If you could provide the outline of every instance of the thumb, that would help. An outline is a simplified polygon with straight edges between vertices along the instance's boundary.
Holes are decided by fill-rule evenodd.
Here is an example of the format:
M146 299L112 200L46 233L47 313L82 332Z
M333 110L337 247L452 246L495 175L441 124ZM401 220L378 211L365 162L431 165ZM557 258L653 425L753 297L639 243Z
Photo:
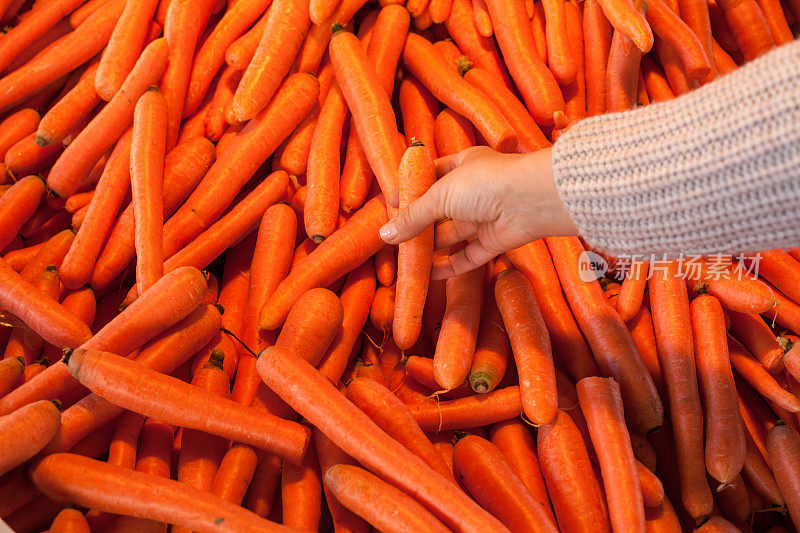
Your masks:
M437 182L422 196L399 211L398 215L380 228L380 236L386 243L393 244L404 242L416 236L439 219L445 218L442 198L443 190L442 182Z

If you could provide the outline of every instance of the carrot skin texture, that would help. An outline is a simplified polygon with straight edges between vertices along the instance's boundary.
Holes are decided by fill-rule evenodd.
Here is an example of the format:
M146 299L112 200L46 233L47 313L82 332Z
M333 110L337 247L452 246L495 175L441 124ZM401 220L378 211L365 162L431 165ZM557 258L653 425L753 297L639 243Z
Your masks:
M495 287L495 297L508 333L518 372L524 412L527 418L535 425L547 424L555 418L558 409L555 374L549 336L533 290L527 280L519 271L507 270L498 276Z
M228 531L271 531L282 532L290 530L263 519L228 502L204 492L190 489L175 481L109 464L73 454L60 453L48 456L36 465L31 474L35 484L46 493L59 500L71 501L83 506L99 509L106 512L126 514L179 525L201 532ZM98 486L106 487L101 493L96 490Z
M576 385L581 409L585 415L593 445L599 461L608 503L610 519L614 531L645 531L644 509L639 478L636 469L636 465L623 415L622 400L618 384L611 378L600 378L590 377L582 380Z
M400 487L409 490L413 487L417 498L449 526L461 531L474 527L488 527L495 531L506 531L505 527L472 502L449 481L379 429L366 415L339 394L335 387L307 363L276 347L270 347L262 353L258 361L258 371L263 381L296 411L323 432L346 453ZM346 419L350 422L347 430L343 424ZM303 383L302 387L296 388L297 383Z
M800 474L798 458L800 457L800 438L796 430L787 425L777 424L769 432L767 440L768 458L776 479L779 488L786 499L786 505L794 523L800 522L800 498L797 491Z
M519 387L513 386L498 389L482 395L474 395L447 401L429 402L407 405L422 429L427 432L433 432L447 430L467 429L509 420L518 416L522 413L522 406Z
M0 475L3 475L35 455L45 446L58 429L60 421L60 412L59 407L50 401L44 400L25 406L10 414L0 418L0 445L4 450L0 465Z

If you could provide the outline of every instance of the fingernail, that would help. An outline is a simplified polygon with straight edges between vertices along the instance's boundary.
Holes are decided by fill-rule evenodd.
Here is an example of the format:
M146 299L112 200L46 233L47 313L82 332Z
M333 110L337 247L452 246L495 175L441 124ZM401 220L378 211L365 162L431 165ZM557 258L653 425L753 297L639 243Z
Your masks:
M385 241L388 242L392 240L397 236L398 232L393 223L388 223L383 226L379 230L381 238Z

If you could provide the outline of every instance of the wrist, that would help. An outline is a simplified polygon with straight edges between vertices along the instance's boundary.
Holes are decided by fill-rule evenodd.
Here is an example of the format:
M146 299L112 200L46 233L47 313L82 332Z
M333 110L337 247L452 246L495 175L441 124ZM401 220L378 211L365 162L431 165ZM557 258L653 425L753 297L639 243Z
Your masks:
M552 147L524 155L521 162L525 166L526 186L530 190L522 192L520 198L532 199L530 208L539 236L573 236L578 235L579 230L561 196L555 179L552 161Z

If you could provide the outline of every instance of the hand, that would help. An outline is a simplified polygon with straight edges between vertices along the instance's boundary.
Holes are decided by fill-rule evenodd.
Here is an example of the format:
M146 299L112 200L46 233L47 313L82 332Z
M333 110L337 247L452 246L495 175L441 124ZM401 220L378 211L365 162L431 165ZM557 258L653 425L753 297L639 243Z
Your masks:
M432 279L448 278L479 267L500 254L542 237L576 235L578 231L562 201L552 178L551 151L547 149L527 154L501 154L487 147L473 147L456 154L436 160L436 170L440 179L421 197L404 208L379 231L386 243L396 244L409 240L436 221L449 219L435 227L435 247L440 249L465 240L471 241L464 249L434 263L432 271Z

